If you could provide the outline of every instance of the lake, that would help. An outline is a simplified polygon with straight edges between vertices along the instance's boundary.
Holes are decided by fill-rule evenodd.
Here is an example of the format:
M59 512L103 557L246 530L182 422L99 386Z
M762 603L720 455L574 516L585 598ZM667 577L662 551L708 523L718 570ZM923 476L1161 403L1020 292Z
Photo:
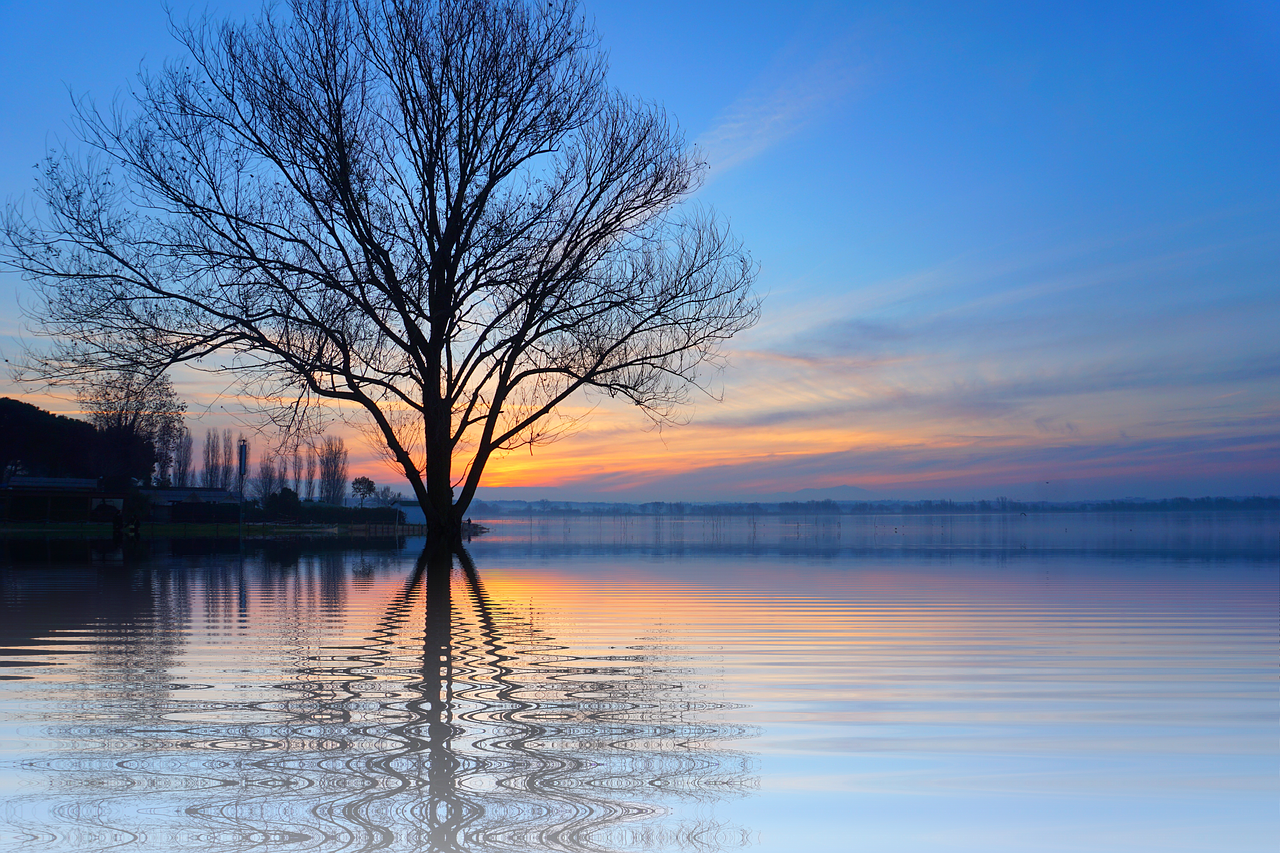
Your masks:
M1280 513L1119 514L689 517L532 517L497 519L452 562L422 557L422 539L349 544L146 541L137 545L37 540L0 541L0 849L44 851L722 851L1269 851L1278 844L1277 639L1280 634Z

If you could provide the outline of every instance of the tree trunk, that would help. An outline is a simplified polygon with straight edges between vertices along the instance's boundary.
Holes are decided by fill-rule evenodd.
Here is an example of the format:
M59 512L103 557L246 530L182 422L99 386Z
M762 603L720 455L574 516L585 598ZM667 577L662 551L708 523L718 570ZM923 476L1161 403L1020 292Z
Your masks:
M428 537L432 544L450 548L462 542L461 519L460 511L454 505L451 478L452 445L450 439L451 418L446 401L436 400L425 422L426 466L426 501L423 506L428 530Z

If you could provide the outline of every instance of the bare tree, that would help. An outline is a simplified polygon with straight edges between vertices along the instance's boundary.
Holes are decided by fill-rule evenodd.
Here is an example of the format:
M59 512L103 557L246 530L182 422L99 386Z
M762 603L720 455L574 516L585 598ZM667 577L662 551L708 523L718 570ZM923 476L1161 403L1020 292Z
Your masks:
M184 426L175 446L173 460L172 486L180 488L185 488L193 484L194 479L192 466L193 462L193 437L190 429Z
M303 464L301 446L295 445L292 451L291 458L293 475L292 484L292 488L295 494L301 496L302 492Z
M206 432L203 448L203 465L201 475L201 484L207 488L219 488L221 481L221 443L220 436L216 429L208 428Z
M318 452L320 488L320 498L323 502L339 506L343 505L346 489L348 465L348 452L342 438L326 436L322 440Z
M378 489L373 497L376 506L387 507L392 506L399 501L403 499L403 495L397 491L393 491L390 486L385 486Z
M223 432L221 447L222 455L219 468L220 474L219 487L230 491L237 491L238 465L236 454L236 444L232 436L231 428L226 428Z
M282 464L278 466L276 460L264 453L259 462L257 477L252 482L254 496L264 507L267 498L280 491L286 484L282 472L286 470Z
M437 541L457 541L463 515L493 454L554 439L573 424L561 405L582 391L626 399L658 422L674 421L729 337L754 323L753 262L711 212L678 208L699 185L702 165L661 108L614 93L606 84L604 56L570 0L291 0L291 13L248 23L177 28L192 59L141 78L134 111L78 111L79 135L101 153L97 159L51 156L38 185L48 215L39 220L11 208L4 222L10 261L34 281L41 298L33 320L56 344L39 365L45 375L116 363L166 365L224 353L247 393L255 394L289 428L310 423L315 403L334 399L360 412L414 489Z
M304 484L305 486L305 499L310 501L315 499L315 479L317 463L317 455L315 449L309 447L306 451Z
M185 405L176 393L170 380L164 375L147 374L133 369L83 374L76 383L78 400L89 421L101 432L117 435L127 444L136 440L151 446L154 456L152 462L144 463L138 475L154 475L157 481L168 481L176 446L182 433Z

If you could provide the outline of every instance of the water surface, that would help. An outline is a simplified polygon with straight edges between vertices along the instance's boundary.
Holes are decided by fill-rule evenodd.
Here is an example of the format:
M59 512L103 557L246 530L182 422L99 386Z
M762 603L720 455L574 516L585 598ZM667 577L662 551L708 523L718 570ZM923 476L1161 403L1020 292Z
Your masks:
M2 716L0 847L27 850L374 850L541 851L755 850L1264 851L1277 842L1276 654L1280 516L1230 512L1208 515L501 519L452 564L422 559L420 539L362 551L283 543L218 554L194 542L152 542L126 552L109 544L6 542L0 577L0 712Z

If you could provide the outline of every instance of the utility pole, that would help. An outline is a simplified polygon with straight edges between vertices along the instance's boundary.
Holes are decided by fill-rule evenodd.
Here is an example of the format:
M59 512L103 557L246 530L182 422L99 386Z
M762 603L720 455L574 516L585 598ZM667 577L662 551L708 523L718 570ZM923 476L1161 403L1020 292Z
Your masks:
M247 469L248 443L246 439L240 438L238 442L238 490L239 526L239 536L241 548L243 548L244 525L243 514L243 488Z

